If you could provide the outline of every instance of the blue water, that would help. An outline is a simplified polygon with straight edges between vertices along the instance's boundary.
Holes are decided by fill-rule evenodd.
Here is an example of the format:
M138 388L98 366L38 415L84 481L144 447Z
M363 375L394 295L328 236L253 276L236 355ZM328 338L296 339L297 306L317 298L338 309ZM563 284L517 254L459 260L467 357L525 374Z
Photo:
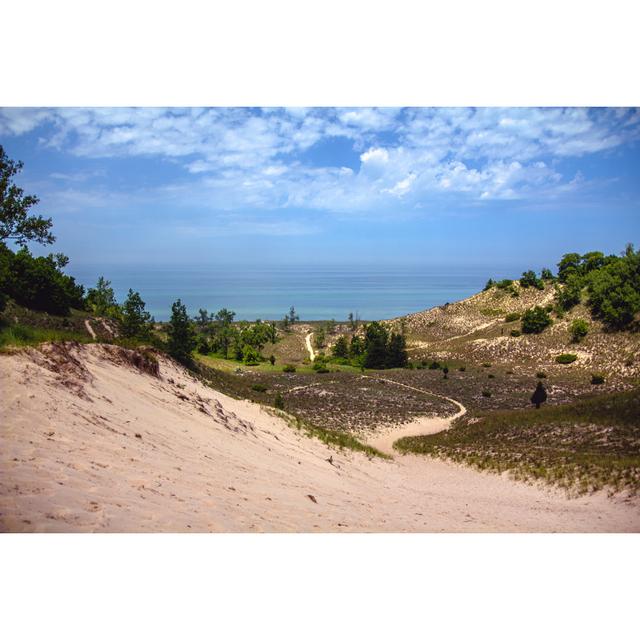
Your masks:
M171 304L180 297L191 315L195 315L200 307L214 312L223 307L236 311L236 319L280 319L293 304L302 320L345 320L351 311L363 320L384 319L422 310L467 297L482 289L488 278L516 277L521 272L516 269L489 270L485 267L471 268L400 266L370 267L356 266L334 267L254 267L248 268L209 266L137 266L71 265L65 270L86 287L94 286L99 276L103 275L112 282L118 301L122 302L129 288L139 291L149 312L158 320L168 320Z

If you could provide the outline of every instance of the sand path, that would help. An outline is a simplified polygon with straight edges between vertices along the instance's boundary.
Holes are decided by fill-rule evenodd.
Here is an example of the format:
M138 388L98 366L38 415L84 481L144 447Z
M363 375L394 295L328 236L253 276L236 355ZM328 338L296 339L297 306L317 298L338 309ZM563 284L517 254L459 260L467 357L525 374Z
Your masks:
M386 378L382 378L385 382L399 386L427 395L438 397L447 401L456 406L458 410L454 415L447 417L420 417L412 421L399 426L378 431L367 439L367 443L381 451L388 454L394 454L393 443L403 437L433 434L449 428L455 419L465 414L467 410L461 403L449 397L434 393L396 381Z
M85 327L93 340L96 340L96 334L88 319L85 319L84 323Z
M0 531L230 531L368 531L377 532L394 531L640 531L640 500L619 496L611 499L602 493L570 500L560 491L515 482L502 475L484 473L444 461L412 455L398 456L393 460L368 459L365 455L331 448L293 428L271 410L247 401L235 400L201 384L168 359L160 357L160 378L143 372L121 361L122 350L112 345L91 344L69 347L69 358L46 348L0 356Z
M313 334L313 332L311 332L306 335L305 340L306 347L309 353L310 360L313 362L315 359L315 355L311 342L311 337Z

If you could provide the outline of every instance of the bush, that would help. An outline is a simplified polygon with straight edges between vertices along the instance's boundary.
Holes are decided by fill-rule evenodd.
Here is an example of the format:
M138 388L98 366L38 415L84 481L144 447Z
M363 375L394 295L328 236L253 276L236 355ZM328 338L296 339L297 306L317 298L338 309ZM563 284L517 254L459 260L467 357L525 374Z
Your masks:
M599 385L604 384L605 380L605 379L604 375L600 374L592 374L591 380L591 384L595 385Z
M428 368L431 370L436 370L441 368L441 366L439 362L437 361L432 361L429 366Z
M285 364L283 367L283 372L290 373L292 373L296 372L296 368L294 365L290 364Z
M322 365L317 367L314 366L314 371L315 369L316 373L321 374L327 373L330 371L326 366Z
M573 342L577 343L581 341L588 333L589 328L589 324L583 319L579 318L574 320L571 324L569 329Z
M495 283L495 285L498 289L502 290L506 290L512 288L513 282L513 280L508 279L504 279L500 281Z
M492 395L491 391L485 390L482 391L482 396L486 398L488 398L492 396Z
M458 371L463 372L467 371L465 366L462 366L458 368Z
M536 373L536 376L538 379L542 379L547 378L547 374L544 372L540 371Z
M577 360L578 356L574 354L565 353L558 355L555 359L556 363L561 364L571 364Z
M490 368L492 365L491 363L485 362L486 363L482 363L482 367L486 368Z
M507 323L516 321L520 319L521 317L520 313L514 312L507 314L504 319Z
M283 398L281 394L282 393L277 393L274 400L274 407L277 409L283 410L285 406Z
M514 329L510 331L511 338L512 337L520 337L521 335L521 331L516 329Z
M488 378L491 379L495 378L495 375L493 374L488 374Z
M258 392L263 393L267 391L267 386L263 384L257 383L251 386L251 390Z
M552 324L552 321L547 310L539 306L535 306L524 313L522 317L522 332L530 334L539 334L547 327Z

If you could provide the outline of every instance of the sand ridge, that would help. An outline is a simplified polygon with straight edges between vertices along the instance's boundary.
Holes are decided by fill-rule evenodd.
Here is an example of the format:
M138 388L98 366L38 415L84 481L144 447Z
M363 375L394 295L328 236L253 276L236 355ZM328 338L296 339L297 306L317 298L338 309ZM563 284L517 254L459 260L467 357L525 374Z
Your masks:
M95 344L69 347L66 354L49 346L0 356L0 381L3 401L0 410L0 531L225 531L229 532L262 531L640 531L640 506L637 500L620 496L611 499L602 493L569 500L561 491L539 488L446 462L415 456L400 456L388 461L330 448L292 428L282 418L257 404L230 398L200 383L166 357L159 357L159 376L138 369L119 347Z

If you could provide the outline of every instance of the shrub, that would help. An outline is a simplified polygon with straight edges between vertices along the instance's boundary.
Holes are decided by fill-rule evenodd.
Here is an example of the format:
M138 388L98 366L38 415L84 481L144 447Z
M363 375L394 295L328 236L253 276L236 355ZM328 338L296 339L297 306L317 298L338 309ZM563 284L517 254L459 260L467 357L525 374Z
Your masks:
M247 344L243 346L242 355L242 359L245 364L250 366L254 366L258 364L260 360L260 356L257 350L252 346Z
M544 290L544 284L542 280L537 277L534 271L530 270L523 273L520 280L520 286L524 288L534 287L540 290Z
M461 372L465 372L466 371L466 367L464 366L462 366L457 369Z
M265 384L256 383L251 386L251 390L258 392L263 393L267 391L267 386L263 385Z
M486 363L482 363L482 367L486 368L490 368L492 365L491 363L485 362Z
M485 390L482 391L482 396L488 398L492 396L492 395L491 391Z
M269 360L270 364L273 366L275 365L276 359L274 355L270 355Z
M587 334L589 329L589 325L586 320L579 318L574 320L571 324L569 329L573 342L577 343L581 341Z
M488 378L491 379L495 378L495 375L493 374L488 374Z
M508 323L509 322L513 322L519 320L521 317L520 313L514 312L513 312L506 315L504 320Z
M605 380L605 379L604 375L600 374L592 374L591 380L591 384L595 385L599 385L604 384Z
M570 364L576 361L578 356L574 354L565 353L558 355L555 359L556 363L561 364Z
M329 370L326 366L322 365L323 366L314 367L314 371L315 369L316 373L321 374L327 373L330 371Z
M439 362L437 361L432 361L428 368L431 370L436 370L441 368L441 366Z
M281 394L282 393L277 393L274 400L274 407L277 409L283 410L285 406L283 398Z
M547 310L539 306L535 306L524 313L522 317L522 332L530 334L539 334L547 327L552 324L552 321Z
M542 379L547 378L547 374L544 372L540 371L536 373L536 376L538 379Z
M290 364L285 364L283 367L283 372L290 373L292 373L296 372L296 368L294 365Z
M511 288L513 284L513 280L508 279L504 279L500 281L495 283L495 285L498 289L505 290L509 289Z
M512 337L520 337L521 335L521 331L516 329L514 329L510 331L511 338Z

